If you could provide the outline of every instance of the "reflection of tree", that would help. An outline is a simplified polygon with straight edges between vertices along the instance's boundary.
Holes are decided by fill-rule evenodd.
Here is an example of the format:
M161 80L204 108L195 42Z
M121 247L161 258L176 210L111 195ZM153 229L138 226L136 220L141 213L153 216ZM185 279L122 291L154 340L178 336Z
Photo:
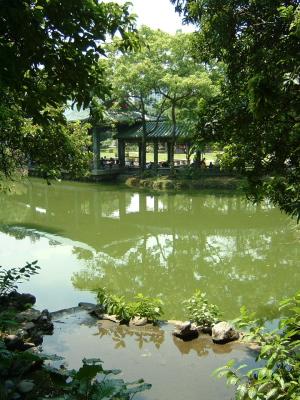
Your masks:
M205 231L194 233L190 235L176 233L168 235L145 235L137 239L135 245L119 258L111 259L100 254L86 263L85 270L73 275L73 283L77 288L106 287L113 292L125 295L129 300L133 293L143 292L147 296L161 297L166 303L164 307L167 317L184 317L182 302L192 294L199 287L206 292L210 301L219 305L227 318L238 314L240 306L244 304L250 308L259 312L260 316L276 316L276 302L281 298L297 290L299 283L300 274L296 268L299 252L292 244L280 245L282 241L289 243L293 241L288 232L276 231L267 234L254 231L246 232L228 230L227 232L215 230L209 234Z
M237 316L240 306L244 304L263 315L276 316L274 305L280 298L293 293L298 289L300 272L297 268L300 248L295 245L296 235L288 226L286 218L268 204L259 207L246 202L239 196L227 196L208 194L197 194L151 195L152 211L147 210L147 194L94 185L64 182L49 187L37 180L11 196L0 196L0 221L9 221L8 235L14 231L15 227L36 227L32 230L24 229L13 233L16 237L23 238L31 235L34 241L38 238L38 232L54 232L60 237L66 237L76 242L73 252L79 260L85 264L83 269L73 275L72 281L75 287L90 290L105 286L110 290L131 299L134 293L142 292L148 296L162 298L166 317L184 318L182 302L192 294L197 287L207 292L210 301L219 305L224 312L225 317Z
M113 323L109 323L109 321L104 321L99 324L99 331L100 337L106 336L110 336L115 343L115 348L126 348L126 339L129 337L133 337L139 349L142 349L144 345L151 342L153 343L158 350L164 341L164 331L156 327L147 325L142 327L129 327L125 325L121 325Z

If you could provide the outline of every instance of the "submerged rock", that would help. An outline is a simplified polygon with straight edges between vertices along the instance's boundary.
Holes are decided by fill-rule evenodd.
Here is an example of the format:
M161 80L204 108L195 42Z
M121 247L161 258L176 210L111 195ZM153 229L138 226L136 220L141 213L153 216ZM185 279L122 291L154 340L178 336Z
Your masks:
M174 336L186 341L192 340L198 337L199 335L198 329L194 326L192 325L190 321L187 321L182 324L172 333Z
M239 333L234 329L232 325L225 321L222 321L213 326L212 331L212 339L214 343L222 344L227 343L231 341L238 340L239 338Z

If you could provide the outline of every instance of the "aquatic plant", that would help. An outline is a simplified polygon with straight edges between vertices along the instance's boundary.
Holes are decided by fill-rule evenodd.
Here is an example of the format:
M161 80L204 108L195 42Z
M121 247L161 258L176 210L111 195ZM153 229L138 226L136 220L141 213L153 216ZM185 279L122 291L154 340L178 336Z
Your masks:
M300 291L295 296L284 300L280 304L280 309L285 311L287 314L279 323L278 328L269 332L256 320L251 321L245 308L243 308L241 322L240 326L248 326L249 330L245 338L251 341L257 342L260 347L256 360L261 362L264 365L244 373L243 370L248 366L242 365L234 369L234 361L231 361L226 365L216 370L215 373L218 377L227 377L227 383L236 386L236 400L249 400L253 399L258 400L298 400L300 397L300 363L299 359L300 337Z
M214 304L210 304L207 299L206 293L197 290L192 297L184 301L184 304L187 311L189 320L196 323L197 325L205 327L210 327L216 323L219 319L221 314L218 307Z

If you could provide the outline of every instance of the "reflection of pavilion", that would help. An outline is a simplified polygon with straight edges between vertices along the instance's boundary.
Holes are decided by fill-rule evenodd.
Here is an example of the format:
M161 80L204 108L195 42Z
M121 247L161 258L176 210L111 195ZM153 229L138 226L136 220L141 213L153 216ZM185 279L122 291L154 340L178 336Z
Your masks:
M240 231L241 224L249 234L251 230L267 232L271 232L280 225L280 218L271 218L272 213L277 213L275 209L267 210L252 206L248 208L242 207L243 199L235 196L218 198L211 196L190 197L182 195L151 195L122 190L105 190L93 185L84 185L64 182L49 186L38 180L25 186L21 194L9 197L9 201L16 200L19 206L26 210L25 217L21 224L37 225L39 230L55 232L74 241L84 243L99 251L105 248L106 252L115 247L129 248L138 237L165 234L173 235L177 233L190 236L201 233L205 237L212 235L233 235Z

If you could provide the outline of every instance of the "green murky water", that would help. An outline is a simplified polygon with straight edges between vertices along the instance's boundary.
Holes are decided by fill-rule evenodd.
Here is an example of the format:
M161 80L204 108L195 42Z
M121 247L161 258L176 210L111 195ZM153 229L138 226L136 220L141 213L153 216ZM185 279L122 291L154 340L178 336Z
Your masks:
M225 318L236 317L242 304L270 319L277 318L276 303L282 298L295 292L299 287L300 279L299 258L299 234L291 220L269 204L258 206L253 205L240 196L196 193L168 194L154 194L123 189L113 186L63 182L49 186L41 180L32 180L17 186L15 193L0 195L0 261L3 266L21 266L26 261L37 259L42 268L41 273L22 285L22 290L29 290L36 294L38 307L53 310L76 305L80 301L95 301L94 289L104 287L129 299L139 292L151 296L159 297L164 301L165 318L185 318L182 302L198 288L206 292L210 301L220 306Z

